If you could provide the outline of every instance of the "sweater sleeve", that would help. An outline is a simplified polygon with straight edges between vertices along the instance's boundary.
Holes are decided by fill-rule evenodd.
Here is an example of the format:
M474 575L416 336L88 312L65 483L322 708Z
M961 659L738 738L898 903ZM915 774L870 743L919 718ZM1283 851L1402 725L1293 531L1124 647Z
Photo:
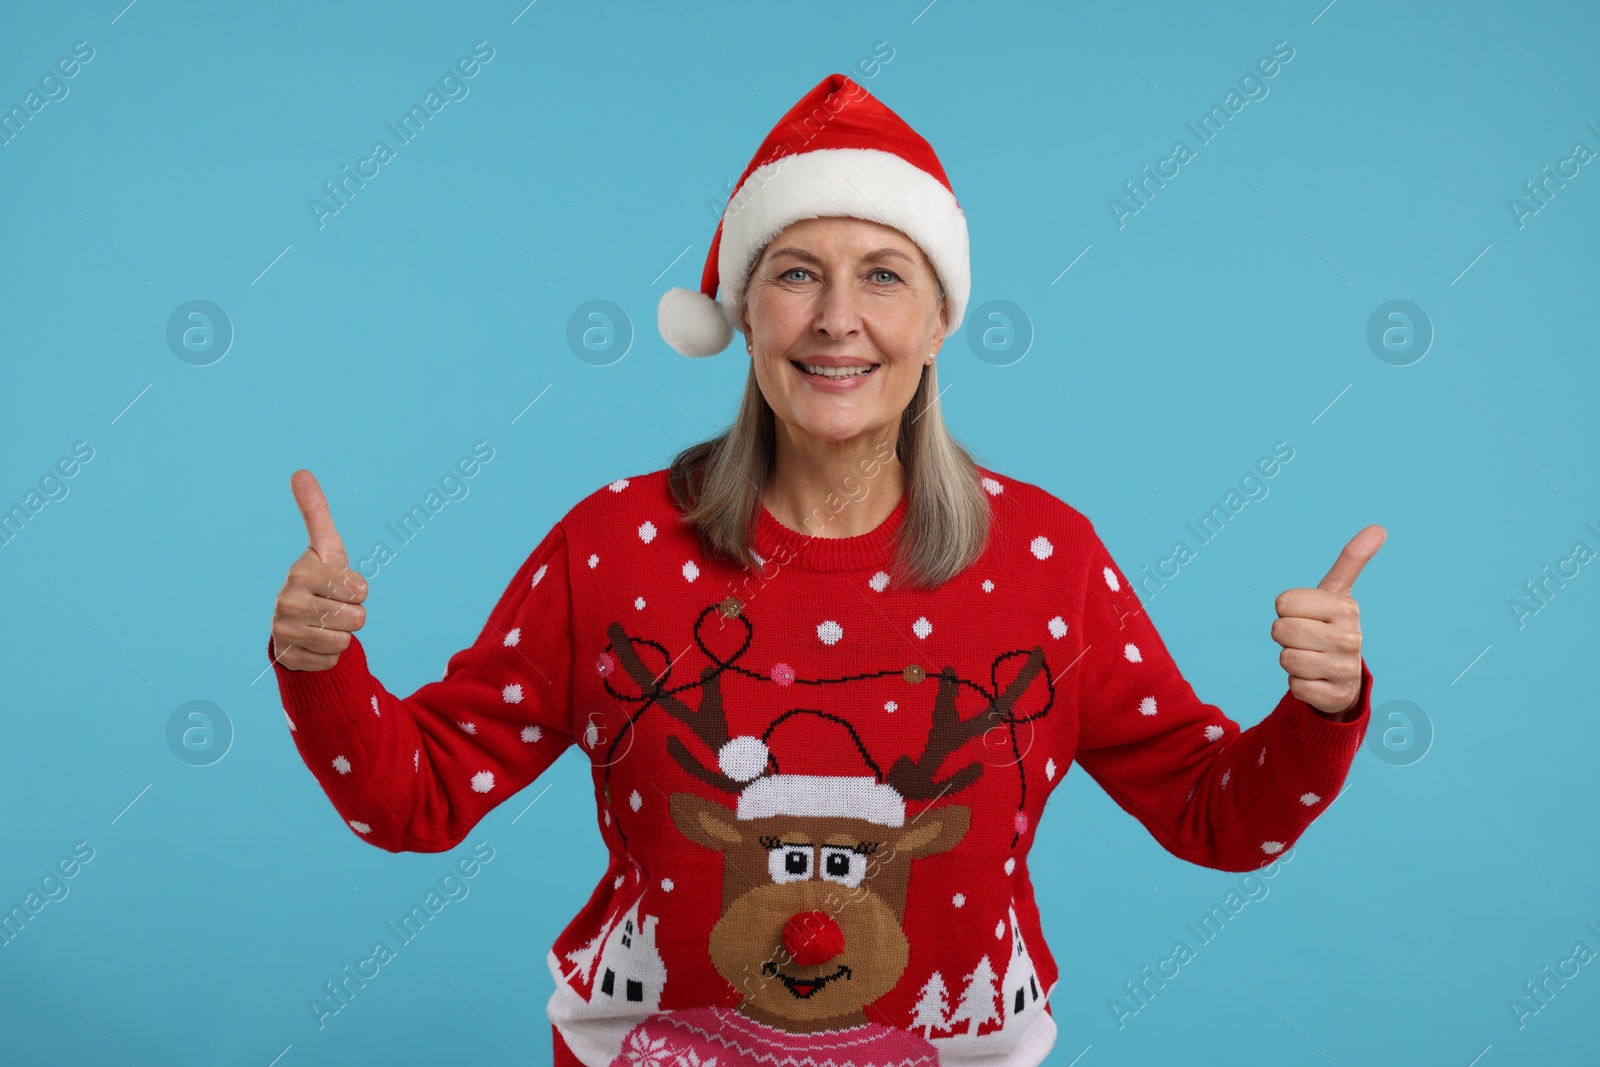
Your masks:
M274 668L289 729L301 756L346 823L363 839L387 851L441 852L456 846L488 812L538 777L573 742L571 607L566 535L559 521L517 570L475 641L449 658L444 676L403 697L389 693L370 671L363 646L355 635L334 667L320 671L294 671L275 663ZM267 657L275 658L269 635Z
M1287 690L1274 709L1256 725L1244 730L1218 707L1201 701L1178 669L1135 591L1091 528L1082 620L1084 646L1075 676L1079 720L1078 763L1124 810L1136 817L1168 852L1198 865L1228 871L1253 871L1290 846L1339 793L1368 725L1372 676L1363 657L1359 697L1347 720L1334 722Z

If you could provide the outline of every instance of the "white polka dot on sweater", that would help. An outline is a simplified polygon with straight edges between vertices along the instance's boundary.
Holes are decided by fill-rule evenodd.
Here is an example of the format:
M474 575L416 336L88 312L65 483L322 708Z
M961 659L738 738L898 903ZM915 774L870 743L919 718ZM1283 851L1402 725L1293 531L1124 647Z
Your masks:
M1004 871L1008 876L1014 873L1015 867L1015 857L1008 857L1003 866Z
M1155 697L1151 696L1146 696L1141 701L1139 707L1140 713L1147 716L1151 716L1155 715L1157 710Z
M952 898L952 903L954 907L959 908L963 907L967 901L964 893L956 893Z
M1142 662L1142 654L1136 645L1132 643L1127 643L1124 647L1124 655L1127 660L1135 663Z
M995 587L995 583L991 580L987 579L982 583L982 588L984 592L989 593L993 591Z
M1221 778L1221 787L1225 789L1231 777L1231 769L1225 770Z
M472 788L475 792L486 793L492 789L495 781L493 772L488 770L481 770L474 775L471 782Z
M635 598L634 605L637 610L643 610L646 605L646 600L642 596Z
M839 623L832 620L827 620L818 625L817 632L819 639L826 645L833 645L842 639L843 631Z
M1215 724L1210 724L1205 727L1205 736L1210 741L1215 741L1224 736L1225 730L1222 726Z
M869 585L875 592L881 592L888 586L890 579L890 575L881 570L873 574L869 581Z
M692 560L684 562L682 569L682 574L686 581L692 582L698 577L700 572L696 563Z
M1285 846L1283 842L1272 840L1262 842L1260 847L1265 853L1272 854L1276 854L1282 851Z
M1258 766L1264 764L1265 754L1265 748L1262 748L1259 753L1257 762Z
M520 733L521 740L529 743L538 741L541 736L541 728L537 725L524 726Z
M332 761L332 765L340 775L348 774L353 770L350 762L344 755L338 755Z
M520 703L523 698L523 691L521 685L517 683L512 683L505 686L502 692L503 700L507 703Z
M371 696L370 702L373 712L381 717L381 713L379 709L379 703L377 695L375 694Z
M1107 585L1112 591L1116 591L1120 589L1119 579L1114 571L1110 566L1103 567L1103 574Z
M898 706L897 702L893 700L887 700L884 706L885 711L891 713L897 710Z
M468 721L458 721L458 726L466 733L475 735L477 732L477 727L475 723Z
M638 534L642 542L648 544L654 539L657 533L657 529L653 523L647 520L638 527Z
M414 772L419 770L420 764L419 765L420 755L420 749L414 749Z
M1308 792L1301 795L1299 799L1302 804L1306 806L1313 806L1321 800L1320 796L1314 792Z
M639 811L642 806L642 796L638 790L634 789L630 794L629 799L630 808L635 812Z
M994 496L1000 495L1003 491L1002 484L990 476L985 476L980 479L980 483L983 488L989 495Z
M371 827L367 823L355 820L349 820L349 825L359 833L364 834L370 833Z
M298 730L293 720L288 715L287 711L284 712L286 721L291 732Z
M663 878L660 883L663 890L670 893L674 888L674 881L670 878Z
M919 618L914 622L912 627L913 631L919 639L925 639L932 631L932 625L925 616Z
M541 564L532 577L531 583L530 587L537 586L544 576L547 571L547 564ZM590 567L592 567L599 557L591 557Z
M1051 618L1047 623L1049 631L1054 638L1058 640L1066 635L1068 631L1068 625L1061 616L1058 615Z
M1046 760L1045 771L1047 779L1053 781L1057 769L1055 761L1052 757Z
M1035 537L1030 544L1030 551L1035 557L1041 560L1047 559L1053 552L1053 546L1049 539L1041 535Z
M588 566L592 569L596 568L599 562L600 558L597 554L591 554L586 561Z
M1004 921L998 921L995 930L995 936L997 940L1004 937Z
M629 485L629 479L625 478L620 478L608 484L608 488L615 493L619 493Z
M505 647L512 647L517 645L520 640L520 627L513 627L505 636L503 643Z

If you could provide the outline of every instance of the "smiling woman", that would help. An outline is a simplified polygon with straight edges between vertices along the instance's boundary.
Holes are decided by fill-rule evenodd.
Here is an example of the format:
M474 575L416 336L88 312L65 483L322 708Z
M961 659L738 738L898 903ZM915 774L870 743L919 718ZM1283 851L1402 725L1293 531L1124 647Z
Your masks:
M932 148L899 117L848 78L834 74L808 93L770 132L729 201L696 291L670 290L657 313L662 335L684 355L713 356L740 330L749 364L739 410L725 433L682 451L668 468L611 480L569 509L522 563L473 644L451 657L445 676L402 698L379 683L357 638L366 586L354 577L316 482L298 471L292 481L312 546L290 571L268 642L297 748L354 834L387 851L445 851L575 745L587 762L608 866L545 956L554 990L546 1004L556 1067L762 1067L1037 1067L1055 1044L1058 966L1044 937L1038 901L1059 897L1061 885L1034 885L1028 861L1048 799L1076 762L1174 857L1219 870L1250 872L1283 856L1339 792L1369 720L1370 688L1350 586L1378 544L1367 530L1350 542L1318 587L1281 593L1272 632L1291 683L1269 715L1248 730L1194 693L1089 518L1042 488L977 464L943 424L936 371L942 342L961 325L970 289L966 221Z

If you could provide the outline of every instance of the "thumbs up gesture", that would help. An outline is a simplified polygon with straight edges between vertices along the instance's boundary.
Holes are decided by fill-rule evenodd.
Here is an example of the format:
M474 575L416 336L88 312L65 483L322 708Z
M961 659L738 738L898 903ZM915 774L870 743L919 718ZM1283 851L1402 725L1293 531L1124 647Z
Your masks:
M364 626L366 611L361 605L369 591L366 581L349 567L344 545L333 523L327 501L314 476L307 470L297 470L291 477L291 489L300 510L310 542L306 550L292 565L277 598L272 623L274 659L291 670L317 671L334 667L340 654L350 644L352 632Z
M1283 647L1278 660L1288 674L1290 692L1336 722L1354 706L1359 696L1361 680L1361 636L1358 605L1350 594L1358 574L1386 540L1386 532L1381 526L1369 525L1354 535L1316 588L1287 589L1273 602L1279 618L1271 625L1272 638Z

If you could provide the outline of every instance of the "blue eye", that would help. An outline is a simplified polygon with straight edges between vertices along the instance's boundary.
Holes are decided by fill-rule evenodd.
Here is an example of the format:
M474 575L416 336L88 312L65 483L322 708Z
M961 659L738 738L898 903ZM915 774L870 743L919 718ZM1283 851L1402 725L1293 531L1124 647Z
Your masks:
M898 276L894 272L884 268L877 268L872 273L874 278L881 281L885 284L899 280Z
M804 268L795 267L785 270L780 277L787 278L795 274L808 274L809 272ZM793 280L801 280L799 279L790 279Z

